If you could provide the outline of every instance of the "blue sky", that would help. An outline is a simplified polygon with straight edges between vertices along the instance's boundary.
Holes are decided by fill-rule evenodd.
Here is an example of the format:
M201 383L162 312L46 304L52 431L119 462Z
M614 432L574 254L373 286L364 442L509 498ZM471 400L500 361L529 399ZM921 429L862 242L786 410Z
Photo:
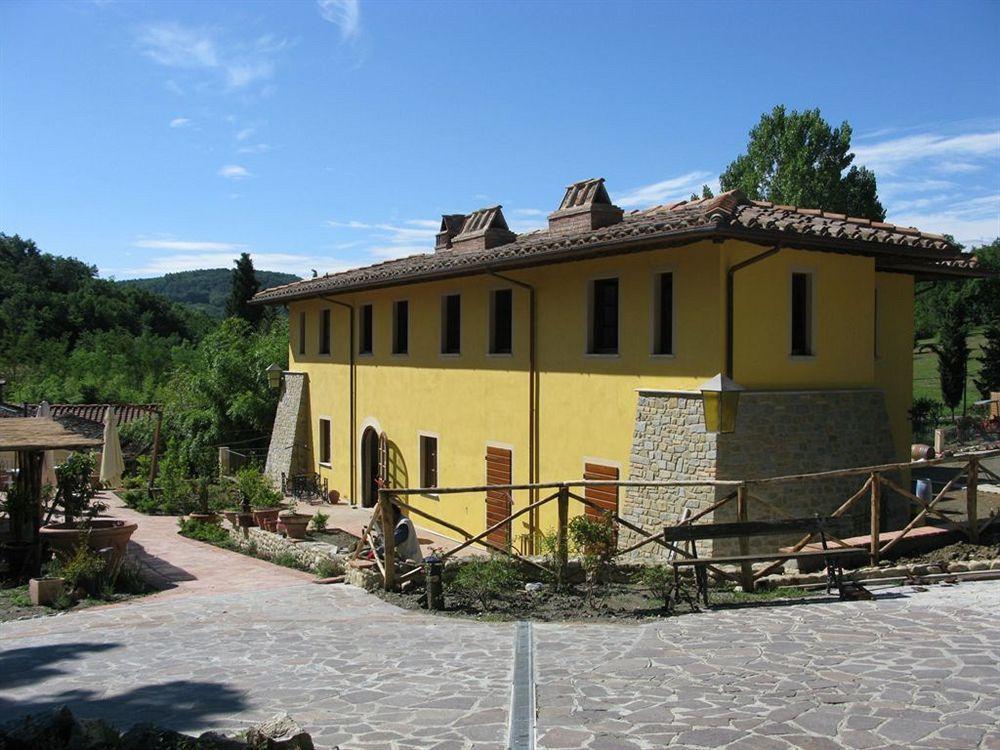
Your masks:
M342 0L263 2L6 2L0 3L0 231L34 238L45 251L77 256L117 279L229 264L240 250L252 251L258 267L304 274L336 270L431 249L439 216L500 203L515 232L542 226L570 181L603 175L614 201L630 210L683 197L717 176L745 146L748 129L774 104L820 109L831 123L851 122L857 161L875 169L889 220L981 244L1000 233L1000 3L830 3L386 2Z

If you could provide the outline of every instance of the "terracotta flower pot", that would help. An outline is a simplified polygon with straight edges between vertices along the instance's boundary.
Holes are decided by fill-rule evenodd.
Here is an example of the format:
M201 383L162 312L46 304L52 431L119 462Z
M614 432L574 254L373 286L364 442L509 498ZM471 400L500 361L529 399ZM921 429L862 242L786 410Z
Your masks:
M261 528L268 531L275 531L279 513L283 509L279 507L273 507L273 508L253 509L253 517L257 525Z
M111 574L116 572L124 557L129 539L137 528L137 524L114 519L94 519L94 520L71 524L63 523L46 525L38 531L42 539L47 541L58 558L63 561L71 559L75 551L82 543L86 543L89 549L96 551L106 548L112 548L113 552L109 560Z
M340 502L340 495L339 491L335 489L331 489L328 493L328 499L329 503L334 505Z
M286 534L289 539L305 539L307 528L311 518L309 514L288 513L279 517L278 522L278 528Z
M188 519L210 524L217 524L220 520L218 514L209 512L211 513L191 513L187 515Z
M237 528L253 528L258 526L253 513L236 512L235 515L235 521L234 526Z

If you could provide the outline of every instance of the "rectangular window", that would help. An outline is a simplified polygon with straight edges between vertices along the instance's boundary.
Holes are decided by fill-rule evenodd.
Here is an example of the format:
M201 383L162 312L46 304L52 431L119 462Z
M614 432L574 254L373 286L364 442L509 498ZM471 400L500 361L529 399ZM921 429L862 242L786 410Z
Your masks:
M878 291L876 288L874 295L873 335L874 335L873 353L876 360L880 357L879 317L880 317L879 300Z
M459 354L461 349L461 299L460 295L455 294L442 297L442 315L441 350L442 354Z
M298 333L298 352L301 356L306 354L306 313L302 310L299 314Z
M408 349L409 314L408 313L408 301L403 300L394 302L393 309L393 354L408 354Z
M323 309L321 313L320 329L319 354L328 355L331 353L331 309Z
M590 304L590 331L588 352L594 354L618 354L618 319L619 315L618 304L619 291L617 278L594 280L591 285Z
M437 438L425 435L420 435L420 482L422 487L429 488L434 488L438 486L438 473Z
M812 275L808 273L793 273L791 281L791 355L796 356L808 356L813 353L812 338Z
M668 272L656 275L654 318L654 353L660 355L670 355L674 353L673 331L674 321L673 274Z
M372 354L373 350L373 307L371 304L361 305L360 316L359 348L358 350L360 354Z
M321 418L319 421L319 462L323 464L330 464L331 460L331 420Z
M510 354L512 350L512 289L502 289L493 291L491 295L490 322L490 354Z

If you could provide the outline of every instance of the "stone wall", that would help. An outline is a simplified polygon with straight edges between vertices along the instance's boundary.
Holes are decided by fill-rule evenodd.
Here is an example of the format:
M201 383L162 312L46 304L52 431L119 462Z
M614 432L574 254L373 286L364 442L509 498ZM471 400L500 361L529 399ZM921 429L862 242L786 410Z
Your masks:
M643 481L704 478L727 479L752 479L889 463L895 459L883 393L873 390L786 392L746 392L741 397L735 433L713 436L703 432L701 395L640 391L631 458L631 480ZM830 480L807 480L753 488L753 493L788 516L801 517L832 512L862 485L864 476ZM623 517L651 530L678 521L685 506L695 512L727 494L725 490L704 488L630 488L623 505ZM883 502L883 528L901 528L909 513L906 503L888 493ZM854 533L866 533L868 526L868 504L860 499L850 515ZM792 536L751 539L751 551L769 550L797 540ZM732 501L704 520L720 522L735 521L736 505ZM718 540L705 548L715 554L729 554L737 552L737 540ZM777 518L777 514L760 502L749 502L750 519ZM637 557L661 556L662 548L650 545L638 552ZM626 544L639 539L632 533L629 539Z
M306 540L291 540L278 534L254 527L248 528L233 528L227 525L227 530L239 550L246 554L267 559L272 559L284 554L292 555L303 567L315 572L321 561L330 560L342 573L346 553L351 550L333 552L334 548L325 543Z
M265 467L265 474L272 479L276 486L280 486L282 472L288 476L309 471L310 458L308 448L308 376L304 373L285 372L283 380L283 389L277 409Z

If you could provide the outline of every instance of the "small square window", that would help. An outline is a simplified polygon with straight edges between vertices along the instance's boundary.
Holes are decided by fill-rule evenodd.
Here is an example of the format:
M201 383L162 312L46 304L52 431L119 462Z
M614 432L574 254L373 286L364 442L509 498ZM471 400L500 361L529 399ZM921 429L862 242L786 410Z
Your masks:
M322 464L330 464L331 460L331 421L322 417L319 421L319 462Z
M360 317L359 354L372 354L373 350L373 307L371 304L361 305Z
M490 305L490 354L512 354L512 289L501 289L492 291Z
M591 283L589 299L589 317L590 327L589 331L588 352L594 354L618 354L619 302L619 284L617 278L595 280Z
M437 453L438 445L438 441L436 437L420 435L420 469L421 473L420 478L422 487L427 488L436 488L438 485L438 457Z
M813 354L812 330L813 324L813 302L812 275L808 273L793 273L791 279L791 356L809 356Z
M394 302L393 309L393 354L408 354L408 349L409 314L408 313L408 301L404 300Z
M442 298L442 316L441 349L442 354L459 354L461 350L461 297L457 294L447 295Z
M321 311L320 324L319 346L318 350L320 355L329 355L331 352L331 309L325 309Z

